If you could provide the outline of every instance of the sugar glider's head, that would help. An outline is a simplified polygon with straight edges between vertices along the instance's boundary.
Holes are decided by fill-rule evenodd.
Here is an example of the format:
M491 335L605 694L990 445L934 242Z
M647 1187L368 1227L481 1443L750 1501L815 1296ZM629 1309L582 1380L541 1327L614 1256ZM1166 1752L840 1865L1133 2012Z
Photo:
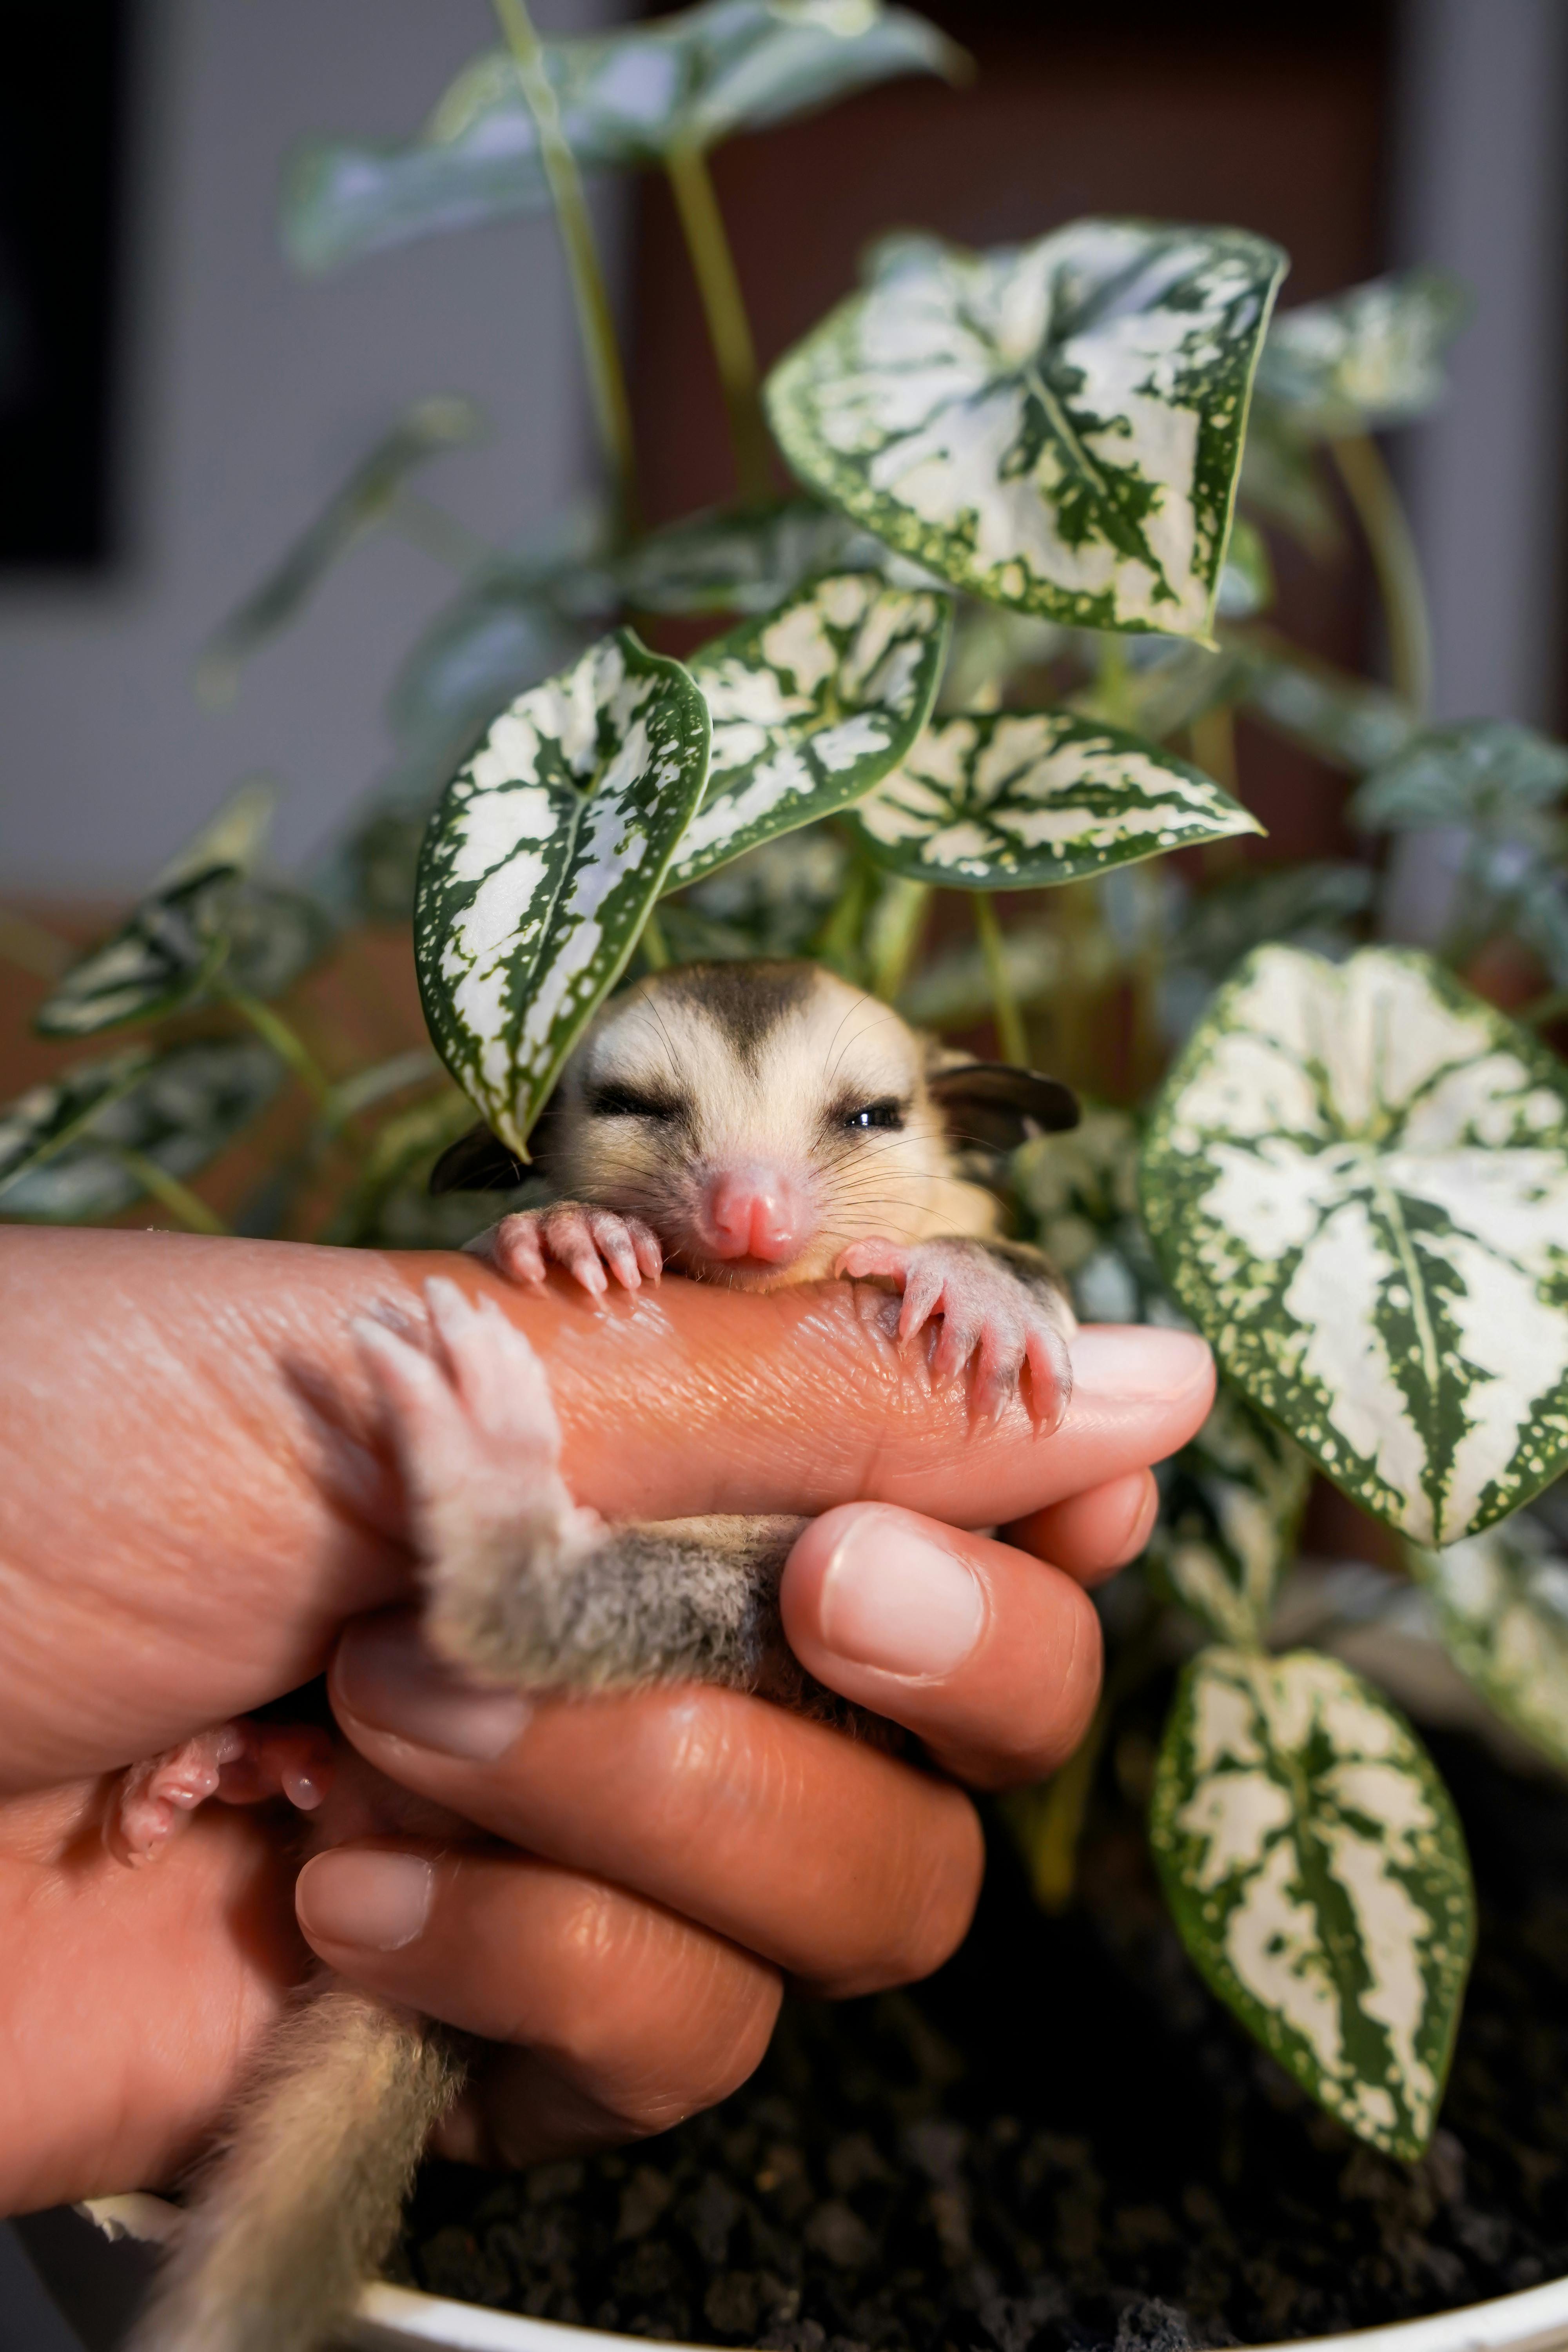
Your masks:
M547 1171L559 1193L641 1215L658 1234L673 1265L689 1275L761 1291L826 1276L848 1242L872 1234L912 1241L933 1234L984 1229L984 1198L959 1179L931 1049L890 1008L813 963L776 961L677 967L645 979L603 1009L565 1068L541 1140Z

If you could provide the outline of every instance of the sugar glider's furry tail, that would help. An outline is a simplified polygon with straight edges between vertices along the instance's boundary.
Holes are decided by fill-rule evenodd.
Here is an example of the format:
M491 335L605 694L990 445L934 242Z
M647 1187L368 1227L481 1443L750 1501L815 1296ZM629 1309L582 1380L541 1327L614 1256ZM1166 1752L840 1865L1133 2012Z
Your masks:
M314 2352L332 2333L387 2253L423 2144L461 2086L463 2063L437 2029L331 1979L276 2032L266 2063L203 2181L185 2227L127 2352Z

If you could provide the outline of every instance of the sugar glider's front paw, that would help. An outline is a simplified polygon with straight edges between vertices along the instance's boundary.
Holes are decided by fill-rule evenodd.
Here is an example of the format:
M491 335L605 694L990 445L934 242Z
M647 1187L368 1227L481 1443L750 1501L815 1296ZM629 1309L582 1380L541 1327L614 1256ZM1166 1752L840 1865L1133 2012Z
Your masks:
M300 1811L314 1811L326 1796L331 1774L331 1743L325 1732L310 1727L235 1720L207 1729L170 1750L132 1767L123 1777L104 1822L104 1841L116 1858L135 1868L154 1861L194 1812L210 1799L247 1805L283 1794Z
M647 1223L590 1204L560 1202L542 1210L512 1213L465 1245L468 1252L482 1258L510 1281L529 1286L543 1284L548 1264L559 1265L594 1297L607 1291L606 1268L626 1290L637 1290L644 1277L657 1284L663 1267L663 1248Z
M1049 1282L1026 1280L979 1242L951 1240L906 1244L874 1237L856 1243L840 1254L834 1271L840 1276L888 1279L903 1293L897 1336L906 1345L939 1315L942 1325L931 1361L937 1379L952 1379L973 1364L972 1397L982 1414L994 1418L1020 1388L1026 1364L1030 1377L1027 1405L1037 1426L1055 1427L1071 1393L1071 1369L1067 1342L1073 1328L1069 1311Z

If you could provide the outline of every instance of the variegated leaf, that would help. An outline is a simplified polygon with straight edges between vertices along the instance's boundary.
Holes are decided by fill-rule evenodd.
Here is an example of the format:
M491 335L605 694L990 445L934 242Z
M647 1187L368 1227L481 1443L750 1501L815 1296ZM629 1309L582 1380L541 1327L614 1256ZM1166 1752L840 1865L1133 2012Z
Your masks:
M705 149L741 131L759 129L825 105L858 89L910 72L936 72L955 79L965 68L964 54L923 18L879 0L703 0L705 4L595 37L545 41L545 62L569 144L582 167L656 163L680 147ZM420 236L549 206L536 128L509 50L496 49L476 58L447 92L419 138L407 147L312 142L295 153L282 196L284 236L296 265L315 271Z
M1542 811L1557 808L1568 788L1568 748L1524 726L1502 720L1472 720L1415 735L1370 776L1355 795L1349 812L1355 823L1367 831L1406 830L1451 824L1492 831L1539 827Z
M1250 814L1198 769L1136 736L1059 711L956 713L932 721L907 757L856 808L853 820L874 857L899 871L950 887L981 889L1022 888L1061 883L1193 843L1263 831Z
M1448 1654L1493 1708L1562 1769L1568 1770L1568 1557L1545 1526L1527 1511L1441 1551L1412 1547L1409 1554L1415 1573L1435 1602Z
M1330 2112L1372 2145L1411 2161L1428 2145L1447 2076L1474 1937L1474 1896L1462 1833L1441 1780L1409 1727L1371 1687L1333 1659L1302 1650L1276 1658L1218 1647L1203 1653L1185 1669L1158 1758L1149 1836L1178 1928L1201 1973L1265 2048Z
M573 668L517 698L447 791L426 835L416 892L415 941L422 998L433 1038L448 1068L503 1140L525 1157L526 1134L574 1042L625 965L704 788L710 727L702 694L679 663L651 654L630 630L602 638Z
M1402 752L1415 732L1415 719L1407 707L1388 692L1300 654L1296 649L1248 644L1240 656L1241 697L1248 708L1282 733L1335 764L1356 772L1373 768Z
M1173 1290L1214 1347L1226 1375L1361 1505L1423 1543L1449 1544L1506 1515L1558 1474L1568 1452L1568 1102L1555 1057L1426 956L1367 949L1340 966L1289 947L1258 950L1217 996L1167 1080L1149 1129L1141 1171L1144 1214Z
M696 653L689 667L710 709L712 737L709 780L702 803L681 843L667 887L681 887L763 840L798 827L856 801L910 749L931 707L945 656L952 604L942 593L892 589L872 572L833 574L807 584L763 621L744 625Z
M808 485L935 573L996 603L1090 626L1208 637L1229 529L1253 369L1285 257L1248 233L1089 219L1024 247L978 256L924 238L900 238L881 248L869 288L843 304L775 369L766 388L770 415L787 458Z
M1216 611L1222 620L1249 619L1268 608L1275 597L1275 579L1267 544L1261 533L1241 515L1235 517L1232 534L1217 592Z
M1287 416L1292 428L1308 436L1330 438L1408 422L1434 407L1446 389L1441 358L1467 319L1469 300L1460 282L1436 269L1420 268L1374 280L1278 315L1269 330L1258 372L1258 399Z
M1161 1511L1146 1556L1164 1575L1179 1600L1221 1641L1246 1647L1260 1647L1268 1628L1276 1590L1289 1561L1310 1478L1310 1465L1290 1440L1251 1411L1232 1389L1221 1385L1209 1416L1196 1436L1163 1472Z
M830 571L869 568L887 551L842 515L802 498L763 506L703 511L645 535L610 567L615 586L632 610L664 613L766 614L807 578Z
M257 1038L196 1040L160 1053L139 1047L70 1070L0 1109L0 1217L63 1223L89 1223L112 1214L140 1198L146 1187L127 1155L138 1156L181 1181L195 1173L218 1153L270 1098L284 1075L281 1062Z

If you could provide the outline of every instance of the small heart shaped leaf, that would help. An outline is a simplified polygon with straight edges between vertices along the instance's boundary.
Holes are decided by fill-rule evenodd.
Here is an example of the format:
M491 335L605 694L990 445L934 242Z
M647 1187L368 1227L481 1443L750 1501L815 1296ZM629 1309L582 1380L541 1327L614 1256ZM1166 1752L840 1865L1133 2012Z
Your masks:
M1160 1516L1146 1555L1181 1601L1219 1641L1240 1646L1260 1647L1268 1628L1279 1580L1290 1560L1310 1478L1310 1464L1290 1440L1251 1411L1231 1388L1221 1385L1209 1416L1196 1436L1163 1472Z
M765 390L782 449L802 480L902 552L983 598L1068 623L1209 638L1227 541L1252 375L1285 257L1274 245L1245 232L1088 219L1025 247L980 255L914 236L881 247L869 288L840 306L776 367Z
M1372 1688L1333 1658L1301 1651L1278 1657L1215 1647L1185 1668L1161 1748L1150 1816L1150 1839L1176 1925L1199 1971L1258 2040L1316 2100L1370 2144L1410 2162L1426 2149L1447 2076L1474 1937L1474 1896L1461 1830L1438 1775L1408 1726Z
M1055 885L1197 842L1263 832L1256 819L1201 771L1141 738L1056 710L953 714L932 721L903 761L856 808L853 820L872 856L895 870L947 887L989 890Z
M1290 947L1260 948L1218 993L1168 1078L1149 1126L1141 1166L1143 1214L1172 1289L1215 1349L1226 1376L1362 1506L1426 1545L1453 1543L1511 1512L1560 1472L1568 1455L1568 1113L1562 1067L1548 1051L1425 956L1370 949L1338 965Z
M710 745L708 705L682 665L650 653L629 629L604 637L570 670L522 694L493 724L483 744L447 790L426 835L416 890L414 936L420 986L430 1033L449 1070L501 1139L526 1159L526 1134L574 1042L627 961L703 790Z
M952 602L942 593L890 588L874 572L848 572L811 582L762 621L744 625L696 653L689 666L712 716L712 747L706 796L680 846L668 887L684 886L759 843L805 824L857 800L913 746L934 700L946 651Z

